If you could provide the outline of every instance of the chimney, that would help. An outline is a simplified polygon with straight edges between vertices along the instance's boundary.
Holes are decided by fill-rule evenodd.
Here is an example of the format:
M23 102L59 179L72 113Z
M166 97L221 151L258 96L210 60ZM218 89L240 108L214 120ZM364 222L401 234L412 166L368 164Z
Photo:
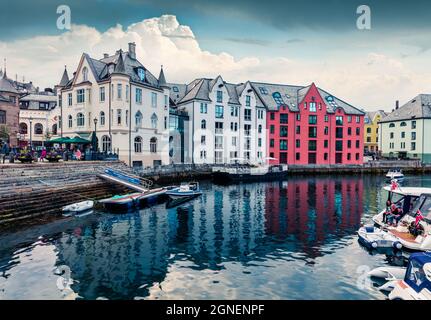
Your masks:
M398 110L399 108L399 100L396 100L395 109Z
M103 55L105 59L109 57L109 54L108 53L104 53Z
M128 44L129 48L129 56L130 58L135 60L136 58L136 46L135 42L131 42Z

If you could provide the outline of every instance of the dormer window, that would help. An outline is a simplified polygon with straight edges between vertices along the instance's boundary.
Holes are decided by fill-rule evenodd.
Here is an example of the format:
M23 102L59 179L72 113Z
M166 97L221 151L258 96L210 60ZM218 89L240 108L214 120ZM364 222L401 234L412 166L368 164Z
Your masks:
M272 95L274 100L276 103L278 107L284 104L284 102L280 93L278 92L274 92Z
M222 103L223 101L223 91L219 90L217 92L217 103Z
M112 74L114 72L114 68L115 68L114 64L110 63L112 64L109 64L108 69L109 74Z
M175 86L172 88L174 92L179 92L179 91L178 87Z
M268 95L268 90L264 87L259 87L259 90L262 95Z
M83 81L85 81L83 82L88 81L88 71L87 67L84 67L82 71Z
M139 68L137 71L137 73L139 77L139 78L143 83L145 80L145 70L143 68Z

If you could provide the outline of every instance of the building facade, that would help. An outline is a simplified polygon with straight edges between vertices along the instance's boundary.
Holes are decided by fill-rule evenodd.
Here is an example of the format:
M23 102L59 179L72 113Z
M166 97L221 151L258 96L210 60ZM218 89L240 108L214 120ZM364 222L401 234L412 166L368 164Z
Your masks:
M12 147L16 147L18 144L19 120L19 101L20 93L12 81L7 76L6 69L5 72L1 72L0 77L0 140L4 142L8 142Z
M396 109L380 121L379 126L380 135L379 142L379 147L384 157L406 159L419 159L424 163L431 163L431 143L428 141L431 136L431 94L420 94L399 108Z
M364 153L379 153L379 123L381 119L388 115L382 110L377 110L379 111L368 112L365 114L364 123Z
M129 52L119 50L113 55L106 54L100 59L94 59L86 54L82 55L77 69L72 79L61 81L59 86L60 120L60 135L67 137L79 136L88 140L94 131L97 137L99 150L106 152L116 152L121 160L132 166L149 166L165 164L169 164L169 89L162 69L158 79L137 60L134 42L129 44Z

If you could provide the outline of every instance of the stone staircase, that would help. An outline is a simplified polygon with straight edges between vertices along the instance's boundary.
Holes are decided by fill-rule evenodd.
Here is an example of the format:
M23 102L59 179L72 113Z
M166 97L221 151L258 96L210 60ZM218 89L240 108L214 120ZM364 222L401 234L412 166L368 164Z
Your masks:
M89 199L97 200L118 194L130 192L131 191L119 185L110 184L96 176L103 172L107 167L130 175L134 173L121 161L108 162L100 161L86 161L81 162L40 163L26 164L12 164L0 165L0 225L6 224L47 215L59 215L62 207L68 204Z

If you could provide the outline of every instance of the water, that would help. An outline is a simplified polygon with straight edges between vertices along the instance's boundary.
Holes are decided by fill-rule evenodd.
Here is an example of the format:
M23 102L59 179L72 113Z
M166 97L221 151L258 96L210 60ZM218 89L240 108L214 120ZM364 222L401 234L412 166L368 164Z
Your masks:
M223 187L202 182L203 196L181 206L166 210L165 203L124 215L100 213L81 218L74 218L28 229L0 235L0 299L315 299L385 299L384 295L366 282L365 271L386 264L403 264L403 257L390 254L371 254L358 244L356 230L384 205L386 194L382 189L383 177L365 176L324 177L294 177L285 182L258 183ZM431 176L417 176L406 179L405 185L431 187Z

